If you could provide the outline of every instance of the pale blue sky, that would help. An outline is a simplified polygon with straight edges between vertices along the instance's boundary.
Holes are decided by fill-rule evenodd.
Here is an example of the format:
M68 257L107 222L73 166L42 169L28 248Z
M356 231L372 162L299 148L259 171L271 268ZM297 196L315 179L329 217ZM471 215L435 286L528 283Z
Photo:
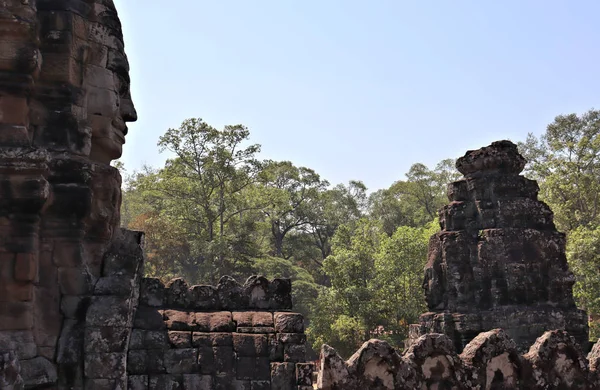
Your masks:
M214 126L242 123L250 128L252 142L263 144L261 157L292 162L312 168L333 184L354 179L363 180L371 190L385 187L402 178L412 163L422 162L433 167L440 159L461 156L467 149L480 147L498 139L523 140L529 131L540 134L556 115L600 108L600 54L599 1L507 0L436 1L366 0L174 0L115 0L122 20L131 69L132 91L140 121L131 124L123 159L128 171L138 168L144 163L160 167L167 156L159 154L155 143L168 127L178 127L185 118L201 117Z

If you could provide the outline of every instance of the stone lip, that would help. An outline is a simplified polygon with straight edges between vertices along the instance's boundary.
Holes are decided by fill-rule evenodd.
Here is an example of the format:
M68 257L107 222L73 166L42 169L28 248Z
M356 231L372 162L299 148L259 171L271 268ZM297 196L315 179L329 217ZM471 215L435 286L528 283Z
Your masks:
M485 172L490 173L517 174L521 173L525 166L526 162L525 158L519 153L516 145L510 141L506 140L503 140L494 142L490 145L473 151L469 151L462 157L457 160L456 167L463 175L470 176Z

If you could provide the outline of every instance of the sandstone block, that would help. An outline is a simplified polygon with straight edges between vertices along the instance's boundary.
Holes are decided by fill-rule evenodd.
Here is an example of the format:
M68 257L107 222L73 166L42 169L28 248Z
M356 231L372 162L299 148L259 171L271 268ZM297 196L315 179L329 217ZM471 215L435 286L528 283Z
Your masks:
M306 349L305 345L293 344L284 344L284 362L302 362L306 361Z
M140 304L152 307L162 307L165 301L165 287L159 279L153 278L143 278L141 282L140 293Z
M248 308L248 297L243 294L243 287L232 278L228 276L223 276L220 280L217 286L217 291L221 308L227 310L236 310Z
M129 328L117 327L88 327L85 329L84 346L86 354L103 353L108 353L125 352L127 349L127 343L130 330Z
M185 349L173 349L165 351L165 366L168 373L173 374L189 374L199 372L198 361L198 349L187 348Z
M20 360L21 368L21 375L23 378L26 387L47 386L56 383L58 378L56 368L49 360L41 357L35 357L37 358L26 360Z
M15 280L25 282L32 282L36 280L37 276L37 254L33 253L20 253L16 255L14 274Z
M212 286L202 285L194 286L190 287L191 301L191 308L199 310L219 310L220 306L219 297L216 288Z
M213 377L208 375L192 374L183 374L183 390L213 390Z
M195 321L198 330L206 332L231 332L235 330L235 324L233 321L231 312L215 312L211 313L195 313Z
M296 389L296 369L295 364L291 363L271 363L271 384L273 388L285 390L291 390Z
M274 315L275 324L275 328L278 333L304 333L304 322L302 314L296 313L279 312Z
M147 375L131 375L129 376L128 377L128 389L131 390L147 390L148 388L148 382L149 380Z
M168 334L169 340L171 344L174 348L191 348L191 340L192 332L186 331L169 331Z
M273 314L269 312L232 312L233 319L236 323L237 327L259 327L263 328L270 327L274 327Z
M134 319L134 327L140 329L155 330L166 329L167 325L163 319L163 311L155 308L140 306L136 311Z
M123 327L131 326L131 319L129 313L129 300L113 296L106 296L96 297L98 296L92 298L86 317L86 324L89 326L100 326Z
M134 280L128 275L112 275L114 276L103 277L98 280L95 286L94 291L94 295L110 295L124 297L128 297L132 295L134 286L133 285Z
M25 360L34 358L37 354L37 346L34 340L32 331L0 331L0 351L14 351L20 360Z
M312 387L313 383L312 377L315 370L315 365L312 363L298 363L295 365L296 369L296 383L300 386L308 386Z
M170 281L166 287L166 304L171 308L182 308L182 309L190 307L192 301L192 297L187 284L182 278L178 278Z
M126 360L127 358L125 353L96 353L94 354L90 353L85 355L84 370L86 378L95 379L118 379L123 377L126 373Z
M7 330L20 330L31 329L33 326L33 308L31 302L0 302L0 331Z
M204 375L208 375L215 374L217 369L214 354L213 347L204 345L198 347L198 364L200 368L200 372Z
M149 377L149 390L181 390L182 386L180 382L172 375L153 375Z
M242 380L269 380L271 376L270 367L270 362L268 357L238 357L236 359L236 378Z
M265 356L269 356L268 339L266 335L243 334L235 333L233 335L233 342L234 350L238 356L251 357Z

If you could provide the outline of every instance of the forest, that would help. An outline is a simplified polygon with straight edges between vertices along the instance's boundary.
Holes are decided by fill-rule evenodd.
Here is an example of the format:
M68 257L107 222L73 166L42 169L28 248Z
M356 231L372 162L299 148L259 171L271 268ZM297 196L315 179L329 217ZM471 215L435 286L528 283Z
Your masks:
M310 168L297 166L291 161L259 160L260 145L250 143L250 129L240 124L217 129L197 117L184 121L179 128L168 129L158 142L158 148L171 156L162 167L145 166L138 171L128 172L120 162L116 163L123 176L122 226L146 232L146 274L166 282L175 277L183 277L191 284L215 284L222 275L230 275L242 282L252 274L291 278L293 282L294 308L305 315L309 340L317 350L325 342L347 357L366 339L374 337L387 340L401 349L410 324L425 310L422 288L423 270L427 255L429 237L438 230L437 211L447 202L446 185L460 177L452 159L441 160L434 168L415 162L404 176L385 189L371 191L359 180L333 185ZM589 311L591 339L600 337L600 185L600 111L592 110L582 114L559 115L538 138L530 133L518 146L528 161L524 175L539 182L540 196L554 211L557 228L568 235L567 257L577 281L574 291L579 307Z

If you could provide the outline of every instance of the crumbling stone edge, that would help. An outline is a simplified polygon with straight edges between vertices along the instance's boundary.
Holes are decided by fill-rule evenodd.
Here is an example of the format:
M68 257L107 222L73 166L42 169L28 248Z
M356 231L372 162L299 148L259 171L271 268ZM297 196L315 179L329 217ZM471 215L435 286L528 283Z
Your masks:
M398 389L431 389L435 388L476 389L600 389L600 344L596 343L586 358L574 338L562 330L547 331L532 345L527 353L519 354L514 341L501 329L495 329L478 335L468 344L460 355L456 353L452 340L443 334L424 334L401 355L385 341L373 339L368 341L348 360L344 361L333 348L327 345L322 346L317 388L321 390Z

